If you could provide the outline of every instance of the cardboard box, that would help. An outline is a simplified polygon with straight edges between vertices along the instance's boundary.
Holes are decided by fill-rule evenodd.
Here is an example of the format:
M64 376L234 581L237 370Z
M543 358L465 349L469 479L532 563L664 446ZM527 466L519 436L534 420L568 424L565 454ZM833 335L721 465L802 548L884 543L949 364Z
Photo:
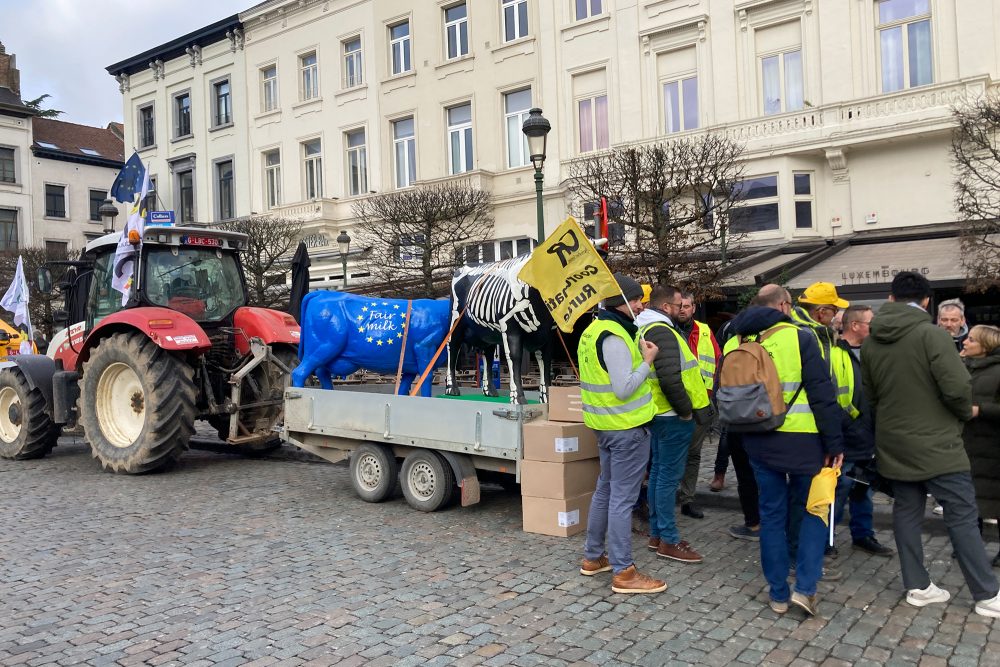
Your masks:
M548 419L552 421L583 423L581 391L579 386L548 387Z
M599 457L596 433L582 423L574 423L538 420L526 423L523 428L524 445L523 460L557 462L568 462Z
M563 500L523 496L522 503L523 531L527 532L560 537L568 537L585 531L593 492L591 492Z
M522 495L540 498L567 499L594 491L600 471L600 463L596 458L563 463L523 460L521 464L521 487Z

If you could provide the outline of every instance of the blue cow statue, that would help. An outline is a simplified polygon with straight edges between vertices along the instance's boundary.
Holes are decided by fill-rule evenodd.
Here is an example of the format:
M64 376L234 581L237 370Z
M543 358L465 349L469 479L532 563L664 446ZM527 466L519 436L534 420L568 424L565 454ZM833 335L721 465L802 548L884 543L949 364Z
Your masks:
M318 291L306 294L301 307L302 332L299 350L301 361L292 373L292 385L301 388L309 377L315 374L324 389L333 389L332 376L346 376L360 369L395 374L405 342L399 394L408 394L413 381L430 365L433 356L450 329L451 309L449 300L414 299L408 316L407 300L371 297L333 291ZM420 394L425 397L431 396L431 382L428 377L420 386ZM446 358L442 353L435 365L442 365Z

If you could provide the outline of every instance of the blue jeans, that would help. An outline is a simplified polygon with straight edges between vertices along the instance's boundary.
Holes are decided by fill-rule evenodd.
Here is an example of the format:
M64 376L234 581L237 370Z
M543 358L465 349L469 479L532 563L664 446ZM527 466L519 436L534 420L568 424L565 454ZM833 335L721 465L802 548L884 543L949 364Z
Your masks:
M870 486L854 481L854 463L845 462L836 489L835 516L835 525L839 525L842 521L844 509L849 500L850 521L849 523L851 536L853 541L861 540L875 535L873 528L873 492Z
M751 459L751 464L758 484L761 521L760 544L762 569L770 588L771 599L781 602L787 601L790 596L788 577L790 560L789 551L788 526L790 508L793 498L800 499L807 498L812 479L812 475L788 474L776 471L758 461ZM808 596L815 594L817 583L821 577L825 541L828 528L818 516L802 511L797 544L795 591Z
M633 564L632 549L632 512L640 493L650 454L650 432L646 427L614 431L597 431L600 465L600 473L590 508L583 556L591 560L599 558L605 551L606 542L609 560L614 573L619 573Z
M656 416L649 427L652 433L651 447L652 465L650 470L647 491L649 514L650 535L674 545L680 541L675 519L675 499L678 487L685 471L688 450L695 427L693 419L683 420L676 416Z

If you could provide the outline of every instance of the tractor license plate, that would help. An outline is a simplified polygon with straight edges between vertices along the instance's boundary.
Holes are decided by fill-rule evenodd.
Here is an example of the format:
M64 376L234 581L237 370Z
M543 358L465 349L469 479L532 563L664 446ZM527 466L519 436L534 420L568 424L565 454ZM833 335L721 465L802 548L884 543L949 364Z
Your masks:
M201 236L187 235L181 237L181 242L188 245L203 246L220 247L222 244L220 239L211 237Z

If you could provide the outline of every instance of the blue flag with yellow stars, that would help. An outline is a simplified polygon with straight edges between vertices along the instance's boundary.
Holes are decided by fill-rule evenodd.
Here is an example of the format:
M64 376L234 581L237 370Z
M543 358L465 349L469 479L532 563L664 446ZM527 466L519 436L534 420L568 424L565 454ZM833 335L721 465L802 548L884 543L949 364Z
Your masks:
M110 190L110 194L119 202L129 204L133 203L135 195L142 186L145 170L138 153L134 152L117 176Z

